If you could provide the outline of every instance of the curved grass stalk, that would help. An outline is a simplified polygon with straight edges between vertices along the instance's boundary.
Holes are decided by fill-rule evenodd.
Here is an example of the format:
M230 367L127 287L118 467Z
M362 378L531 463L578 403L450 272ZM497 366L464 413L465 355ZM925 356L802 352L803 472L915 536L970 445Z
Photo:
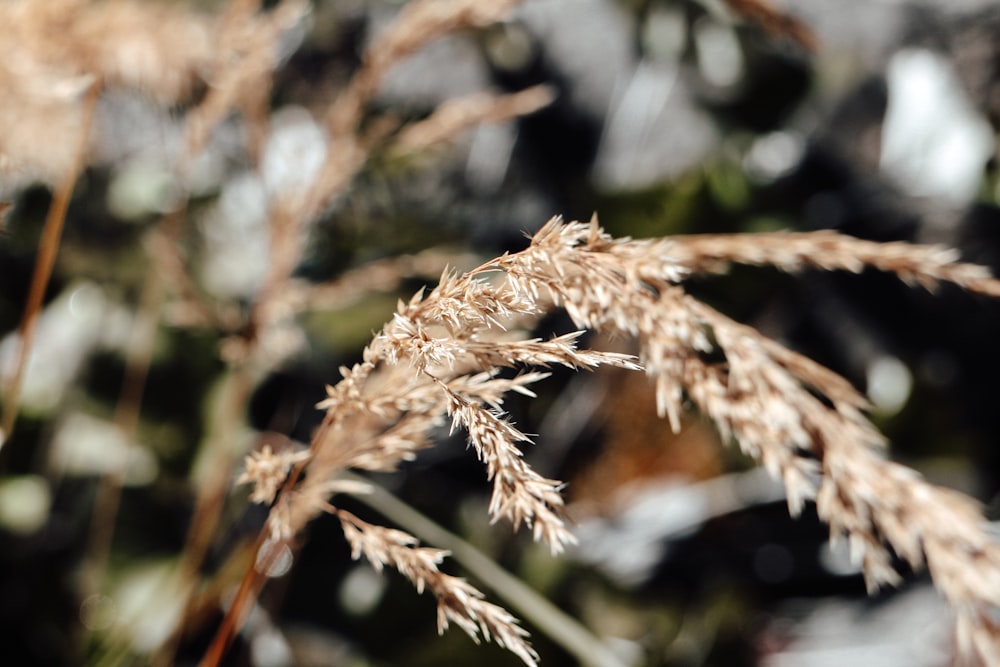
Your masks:
M496 595L548 637L577 659L584 667L632 667L589 630L550 601L501 567L492 559L466 540L444 528L379 486L370 484L371 492L353 496L425 542L450 552L451 557L481 582L487 582ZM364 481L360 476L344 472L343 478L354 481Z

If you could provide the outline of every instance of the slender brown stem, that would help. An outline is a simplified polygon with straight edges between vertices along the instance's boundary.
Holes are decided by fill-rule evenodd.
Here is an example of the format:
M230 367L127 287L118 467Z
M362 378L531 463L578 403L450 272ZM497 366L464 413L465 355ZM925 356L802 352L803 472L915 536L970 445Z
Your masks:
M221 403L210 438L211 442L211 461L207 467L209 473L199 487L185 545L179 563L180 580L183 586L184 608L188 607L196 589L198 574L218 527L222 507L232 471L234 458L232 440L238 432L242 419L242 412L246 405L254 382L253 373L247 365L230 369L229 376L223 385ZM185 630L186 613L181 619L173 634L158 651L151 664L166 666L173 664L174 655Z
M254 604L267 578L263 573L270 571L269 563L252 562L245 571L238 590L209 648L199 663L199 667L218 667L230 643L242 624L251 605ZM293 467L283 485L279 496L290 491L299 481L308 461L302 461ZM328 414L314 435L310 448L314 454L319 444L324 442L334 419ZM255 555L259 553L269 534L269 528L266 524L261 530L254 547ZM272 556L276 556L279 550L272 550Z
M20 346L16 360L14 372L5 390L3 412L0 418L0 449L11 436L18 416L21 391L39 314L47 287L52 273L64 226L67 211L79 174L82 170L85 151L94 110L101 86L99 81L91 85L84 102L80 134L71 168L54 192L43 229L27 302L19 328Z
M124 376L113 420L119 428L128 446L132 447L135 440L143 395L154 349L164 291L163 279L152 269L147 273L127 353ZM96 494L93 509L85 579L82 584L83 596L101 591L106 566L110 552L128 462L127 457L101 478Z
M263 587L266 578L258 570L252 561L245 573L235 596L216 633L210 646L199 663L199 667L218 667L233 638L238 631L244 620L246 615L245 611L254 603ZM254 545L254 554L258 554L266 539L267 531L262 529Z

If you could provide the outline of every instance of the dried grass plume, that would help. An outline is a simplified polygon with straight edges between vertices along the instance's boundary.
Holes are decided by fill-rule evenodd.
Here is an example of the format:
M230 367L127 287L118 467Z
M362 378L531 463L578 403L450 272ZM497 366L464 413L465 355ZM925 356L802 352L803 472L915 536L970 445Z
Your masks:
M497 619L497 628L482 620L463 584L436 577L429 568L441 555L416 550L409 538L373 529L327 503L341 471L348 468L386 470L430 444L428 431L449 416L453 428L463 429L493 484L490 518L526 526L556 554L574 540L563 515L561 483L538 475L523 459L521 445L532 441L502 412L503 396L510 391L531 395L528 385L543 379L552 364L584 369L606 364L645 371L654 385L659 411L676 430L683 412L694 406L785 485L790 511L796 515L811 500L836 539L847 539L871 589L901 583L893 559L900 556L914 569L927 568L937 588L955 609L962 649L989 664L1000 664L996 612L1000 605L1000 545L988 532L974 500L926 482L915 472L885 459L883 438L865 417L866 401L843 378L688 296L682 284L693 273L718 270L721 262L771 264L790 271L810 267L832 270L882 269L930 289L944 281L994 297L1000 286L983 267L959 263L948 250L904 244L877 244L831 233L723 237L701 236L648 240L612 239L596 223L563 222L554 217L536 234L527 250L497 258L464 275L445 273L436 289L400 304L395 315L365 350L363 363L347 370L319 407L326 410L324 425L311 447L305 480L279 494L270 520L272 535L291 536L320 511L339 515L356 553L364 553L378 565L394 565L420 586L433 580L437 599L462 600L459 624L469 632L477 622L487 637L505 627L504 642L530 665L520 626ZM581 331L542 341L518 335L531 321L555 307L564 308ZM641 351L639 358L579 348L579 335L587 329L637 337ZM257 483L255 496L272 498L273 483L266 474L255 480L253 460L243 478ZM520 369L512 380L495 374L503 367Z

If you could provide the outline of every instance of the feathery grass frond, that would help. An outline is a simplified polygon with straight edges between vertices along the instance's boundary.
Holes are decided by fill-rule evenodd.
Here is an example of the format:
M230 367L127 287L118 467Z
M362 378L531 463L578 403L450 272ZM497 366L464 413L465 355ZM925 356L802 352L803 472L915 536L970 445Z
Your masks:
M930 287L943 279L983 294L996 295L1000 285L983 267L954 262L954 255L939 248L889 244L882 253L879 245L829 233L807 236L771 236L756 247L754 237L697 240L677 243L679 257L670 257L670 245L628 240L612 241L595 226L551 220L523 253L505 256L486 266L503 270L514 292L525 295L548 294L582 326L639 335L643 364L656 385L659 406L675 426L686 396L723 431L785 484L790 510L797 515L807 500L815 498L820 517L830 525L833 537L846 536L872 590L901 581L891 562L895 553L916 569L926 565L936 586L957 611L962 635L988 664L995 664L997 641L991 620L1000 606L1000 544L986 532L983 518L971 498L926 483L912 470L885 460L879 451L885 441L863 415L864 399L841 378L686 295L669 282L718 259L775 264L783 268L811 267L858 270L865 265L899 274L905 280ZM666 253L668 258L658 270L640 262L616 263L623 252Z
M881 243L859 239L828 231L803 233L780 232L749 235L696 235L671 237L676 245L673 251L673 258L693 273L711 273L724 270L728 264L770 265L787 272L797 272L807 268L848 271L856 274L867 268L892 273L908 284L921 286L931 291L942 282L953 283L967 290L993 297L1000 296L997 283L985 267L959 262L957 250L936 245L918 245L902 242Z
M466 432L493 485L489 516L527 526L556 553L574 540L564 517L560 482L537 474L524 459L519 444L532 442L500 411L503 395L544 377L534 370L509 380L493 377L498 367L543 368L556 364L582 369L603 363L646 371L656 387L658 408L676 429L689 401L785 485L790 512L797 515L811 499L834 537L846 537L871 589L901 582L892 560L898 555L916 569L927 567L937 587L958 612L961 634L984 660L993 649L992 615L1000 605L1000 546L984 529L984 521L970 498L924 482L915 472L884 459L884 439L865 417L866 400L841 377L687 295L681 286L690 273L716 269L719 261L770 263L791 271L805 266L856 271L870 265L927 287L946 280L982 293L995 294L1000 284L980 267L955 262L952 254L935 247L881 245L832 234L768 235L757 248L752 237L646 240L612 239L597 225L552 219L536 234L527 250L497 258L464 275L446 273L436 288L399 305L397 313L366 349L363 363L342 371L344 378L321 404L331 425L324 440L314 442L306 480L280 497L272 519L281 522L278 534L292 535L326 506L327 484L345 468L387 469L429 443L426 433L446 415ZM627 356L578 349L580 331L545 341L518 337L515 327L562 306L579 327L639 338L640 363ZM357 523L347 522L356 550L370 549L370 558L390 562L385 540L366 548ZM499 270L504 280L488 279Z
M481 592L462 579L442 573L438 567L449 553L443 550L418 547L415 538L401 531L372 525L343 510L335 510L352 550L352 555L356 560L362 555L379 571L388 566L395 569L412 581L418 592L429 590L438 601L438 630L442 633L453 621L478 644L481 636L488 641L492 640L516 655L529 667L538 665L538 655L526 639L527 633L506 610L485 600Z

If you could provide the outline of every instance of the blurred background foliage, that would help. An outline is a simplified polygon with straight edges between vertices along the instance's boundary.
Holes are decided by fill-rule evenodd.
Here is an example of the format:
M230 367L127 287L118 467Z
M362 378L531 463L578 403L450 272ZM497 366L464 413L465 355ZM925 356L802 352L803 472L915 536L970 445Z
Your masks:
M553 213L586 220L595 210L610 233L643 237L693 233L833 229L867 239L944 243L960 249L965 259L1000 268L1000 215L995 138L1000 115L1000 9L991 1L808 0L782 3L798 22L750 22L715 2L687 0L533 0L490 30L445 36L395 68L376 99L379 110L418 120L446 99L484 89L513 91L544 82L558 93L550 107L516 122L478 127L420 155L377 155L313 228L298 276L321 283L374 261L435 248L466 264L516 248ZM944 606L918 574L904 589L868 599L861 577L813 514L791 521L779 492L694 414L676 437L659 421L644 377L605 371L583 376L558 371L536 398L508 405L522 431L540 434L527 457L544 475L565 479L581 545L557 560L527 537L487 523L485 472L457 434L378 482L418 511L467 540L610 643L626 665L947 665L952 648ZM178 193L167 161L179 118L138 97L110 95L99 103L98 122L119 130L102 163L85 171L75 193L27 380L18 430L0 457L0 625L7 665L143 664L171 625L171 571L184 547L197 481L226 392L219 331L163 325L158 330L135 443L124 441L111 424L125 366L124 351L148 267L142 239ZM1000 412L994 403L1000 368L1000 305L944 287L933 296L876 274L786 276L767 269L741 269L688 285L696 296L842 373L870 396L874 418L892 441L892 455L937 481L980 497L992 517L1000 507ZM433 602L399 577L353 562L335 519L312 523L289 574L273 579L226 660L228 665L515 665L518 659L492 645L476 647L460 632L435 635ZM264 212L234 120L217 130L192 188L184 238L195 279L211 297L246 305L268 255ZM308 346L258 382L241 416L253 432L308 441L322 414L312 408L396 305L431 279L416 273L390 288L355 284L357 298L296 322ZM312 119L356 68L361 48L400 9L397 1L316 2L276 76L272 122L279 145L264 164L288 179L311 162ZM38 186L16 192L0 244L0 365L8 369L50 192ZM102 595L82 598L80 584L98 475L126 464L125 487ZM253 538L266 513L245 502L246 488L232 486L202 572L223 582L240 567L238 544ZM201 608L180 643L175 664L196 664L223 612ZM545 667L577 664L575 659L527 622ZM364 505L344 503L352 512L392 523ZM554 316L539 335L568 327Z

